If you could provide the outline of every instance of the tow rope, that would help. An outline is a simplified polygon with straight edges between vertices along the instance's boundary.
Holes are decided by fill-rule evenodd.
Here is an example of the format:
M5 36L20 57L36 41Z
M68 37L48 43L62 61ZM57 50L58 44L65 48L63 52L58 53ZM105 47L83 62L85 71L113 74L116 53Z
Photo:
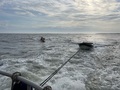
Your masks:
M64 63L56 70L47 78L39 85L42 87L56 74L57 74L58 71L68 62L79 52L79 50L73 55Z

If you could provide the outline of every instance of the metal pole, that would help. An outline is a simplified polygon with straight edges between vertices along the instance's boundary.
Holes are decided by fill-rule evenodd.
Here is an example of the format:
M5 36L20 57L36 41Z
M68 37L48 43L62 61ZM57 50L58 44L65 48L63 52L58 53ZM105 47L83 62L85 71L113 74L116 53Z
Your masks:
M12 76L12 74L5 72L0 70L0 74L11 78Z
M17 76L17 80L18 80L25 83L30 86L36 89L37 90L43 90L42 87L39 86L32 82L27 79L25 79L25 78L21 76ZM8 77L12 78L12 74L2 71L0 71L0 74Z

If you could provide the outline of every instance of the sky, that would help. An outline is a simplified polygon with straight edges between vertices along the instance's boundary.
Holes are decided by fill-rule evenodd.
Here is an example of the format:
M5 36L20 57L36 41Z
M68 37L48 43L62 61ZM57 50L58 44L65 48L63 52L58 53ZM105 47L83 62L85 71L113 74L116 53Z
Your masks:
M92 33L96 32L111 33L111 32L116 33L120 33L120 0L0 0L0 33L46 33L61 32L66 33L64 32L76 33L80 32L81 33L87 33L92 32Z

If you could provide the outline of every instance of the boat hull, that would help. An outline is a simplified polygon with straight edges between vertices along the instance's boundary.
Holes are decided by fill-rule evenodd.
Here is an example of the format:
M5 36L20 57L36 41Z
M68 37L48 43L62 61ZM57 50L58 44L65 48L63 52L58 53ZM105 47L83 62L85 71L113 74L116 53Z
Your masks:
M86 43L82 42L84 43L79 43L79 45L80 49L85 50L89 50L93 49L93 44L91 43Z

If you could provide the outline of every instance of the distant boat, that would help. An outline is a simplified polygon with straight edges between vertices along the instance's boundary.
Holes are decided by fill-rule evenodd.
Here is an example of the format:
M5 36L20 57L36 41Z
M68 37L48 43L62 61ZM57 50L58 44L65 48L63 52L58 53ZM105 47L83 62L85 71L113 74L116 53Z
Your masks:
M45 38L41 37L40 41L43 42L45 42Z
M80 49L85 50L91 50L93 47L93 43L87 42L81 42L83 43L79 43L79 45Z

